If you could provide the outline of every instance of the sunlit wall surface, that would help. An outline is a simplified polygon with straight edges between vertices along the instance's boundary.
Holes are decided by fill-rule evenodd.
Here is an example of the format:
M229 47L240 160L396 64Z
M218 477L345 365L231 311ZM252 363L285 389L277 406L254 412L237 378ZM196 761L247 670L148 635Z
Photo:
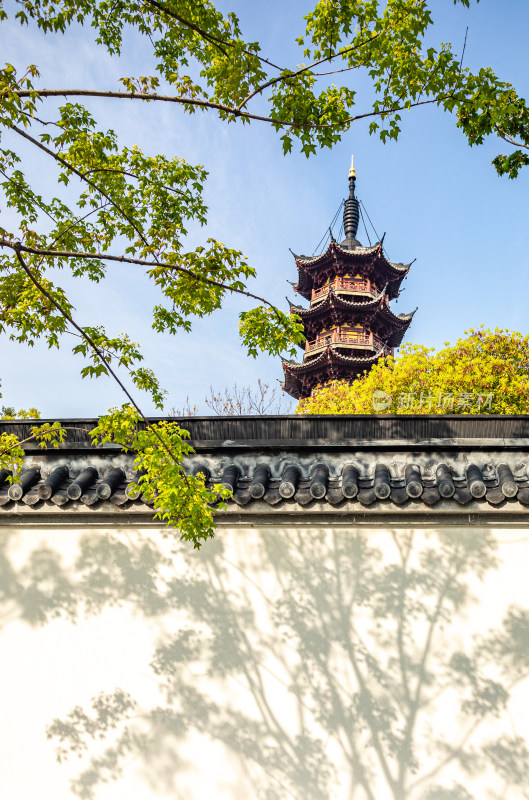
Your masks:
M269 527L221 527L214 540L197 553L155 529L2 529L0 572L1 619L0 796L9 800L91 798L105 800L159 798L195 800L365 800L519 800L529 784L529 595L527 584L529 533L521 528L432 527L420 529L329 527Z

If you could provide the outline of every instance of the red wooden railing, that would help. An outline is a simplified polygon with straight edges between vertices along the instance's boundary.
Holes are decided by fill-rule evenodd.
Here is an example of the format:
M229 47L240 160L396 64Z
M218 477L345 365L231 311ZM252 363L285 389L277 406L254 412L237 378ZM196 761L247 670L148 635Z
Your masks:
M382 347L382 343L371 333L365 332L341 331L337 329L331 332L319 335L315 340L307 341L306 346L306 352L321 348L333 343L340 344L363 345L372 346L375 344Z
M368 279L364 280L341 278L337 277L331 284L327 284L317 289L313 289L312 292L311 299L314 300L327 295L331 287L335 291L350 291L376 293L376 288Z

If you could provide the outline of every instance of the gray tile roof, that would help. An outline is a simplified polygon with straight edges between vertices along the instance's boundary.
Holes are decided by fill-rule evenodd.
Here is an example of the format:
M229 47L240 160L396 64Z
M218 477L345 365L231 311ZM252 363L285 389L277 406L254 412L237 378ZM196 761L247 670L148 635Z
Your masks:
M229 503L228 514L258 513L261 517L278 512L305 514L326 512L332 518L347 520L361 513L366 517L381 512L399 519L401 515L422 512L462 515L499 512L522 519L529 513L529 422L527 417L415 416L331 417L273 417L193 418L179 421L190 430L196 452L186 460L188 473L203 472L210 486L220 482L233 490L233 500ZM41 451L27 446L26 466L18 481L10 485L6 471L0 471L0 517L4 523L22 518L44 519L55 513L69 523L105 515L138 516L145 520L152 519L152 511L138 492L132 456L120 453L116 448L90 448L83 444L82 436L77 434L59 450Z
M383 461L371 452L368 458L345 453L332 457L297 457L291 453L281 453L274 457L254 453L230 459L224 455L203 457L196 455L189 459L188 472L205 474L209 486L220 483L233 490L233 503L244 507L260 499L272 507L291 500L303 507L315 502L326 503L335 508L352 499L366 508L375 503L387 503L399 506L419 502L432 507L443 499L451 501L457 507L476 501L494 506L515 502L524 506L529 505L529 484L527 468L517 463L496 463L499 454L492 460L484 456L474 462L462 461L458 455L424 459L403 458L395 459L395 454L385 454ZM29 465L16 483L9 484L5 472L0 487L0 509L7 511L27 507L40 508L47 505L58 508L99 507L109 502L117 508L146 506L137 488L138 476L130 469L112 466L112 460L104 471L91 466L89 456L82 470L71 470L63 463L50 468Z

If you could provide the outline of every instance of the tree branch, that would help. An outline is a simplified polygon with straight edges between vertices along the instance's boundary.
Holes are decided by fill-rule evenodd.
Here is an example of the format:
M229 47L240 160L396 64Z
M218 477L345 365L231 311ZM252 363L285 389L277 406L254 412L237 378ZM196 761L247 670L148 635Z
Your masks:
M173 95L163 95L152 93L70 89L58 90L35 90L40 97L83 96L117 99L122 99L169 102L193 105L203 108L209 108L221 111L236 117L282 125L297 128L324 128L335 127L331 124L298 123L284 120L278 120L268 117L241 111L234 107L212 101ZM28 90L12 92L20 97L31 96Z
M529 144L525 143L519 142L514 139L509 135L497 124L495 127L499 137L508 143L516 147L525 149L529 150Z
M197 33L204 39L216 47L226 56L228 55L221 45L226 46L234 46L229 43L208 33L193 23L181 17L173 11L168 9L155 0L143 0L146 4L161 12L172 19L178 22L182 25Z
M173 11L168 9L156 0L144 0L145 3L155 8L181 24L197 33L212 44L218 46L234 47L233 43L214 36L208 33L193 23L179 16ZM269 65L276 69L281 70L281 67L251 51L245 50L242 53L256 58L261 62ZM222 53L227 56L226 52L219 47Z
M10 447L0 450L0 456L6 455L16 448L30 442L38 439L43 434L36 433L22 440L19 440ZM62 426L59 428L54 428L50 429L49 433L58 433L62 430L67 431L76 431L88 434L86 429L74 426Z
M17 191L21 193L33 201L37 207L51 219L53 223L57 224L58 220L49 212L43 204L39 203L35 196L28 192L20 182L15 180L4 171L5 170L0 169L0 174L10 183L16 187Z
M79 96L150 101L171 102L179 104L188 104L220 110L235 117L266 122L279 126L284 126L299 129L320 129L337 128L348 125L359 120L377 116L385 116L427 104L438 103L448 98L450 94L443 95L427 100L419 101L390 108L385 108L349 117L340 122L332 123L302 123L268 117L241 111L235 108L218 103L190 98L152 93L124 92L72 89L55 90L35 90L40 97L73 96ZM29 92L25 90L13 92L20 97L29 96Z
M325 63L329 63L336 58L344 56L368 44L388 32L390 27L382 30L362 42L352 45L334 53L330 52L329 55L311 63L310 65L302 67L289 75L282 75L268 81L259 87L244 100L238 107L238 111L253 97L268 87L282 80L296 77L306 71ZM336 72L347 71L357 67L349 67L342 70L337 70ZM404 16L405 19L412 12L408 11ZM335 74L334 73L320 73L320 75Z
M129 223L139 236L146 246L148 242L141 230L137 226L134 222L114 199L96 184L87 177L79 170L58 154L21 129L14 125L8 126L21 136L49 155L75 174L82 180L89 184L94 190L106 198L119 212Z
M134 222L110 196L66 160L45 146L36 139L12 124L11 129L20 134L77 175L108 200L124 217L139 235L146 246L148 242L141 230L136 226ZM264 303L274 310L279 319L280 314L276 306L263 298L247 291L238 289L199 275L185 268L165 264L155 259L155 262L143 262L143 265L173 269L186 273L195 279L224 289L250 297ZM122 261L128 261L132 263L141 264L142 260L127 259L120 257L112 257L86 253L82 257L80 254L64 253L64 257L76 257L95 258ZM1 239L1 244L16 249L8 240ZM24 248L21 244L18 249L27 252L33 252L28 248ZM46 253L35 250L36 254L46 255Z
M247 291L239 289L215 280L206 277L187 268L158 261L150 261L123 256L114 256L106 254L52 250L31 247L6 239L0 238L0 247L6 247L16 251L45 257L60 258L82 258L133 264L153 268L161 268L186 274L200 282L212 285L256 300L267 305L277 312L277 307L264 298Z
M145 176L139 176L131 172L114 168L106 167L100 167L96 168L90 169L81 174L84 176L99 172L106 172L130 177L138 180L145 179ZM162 187L165 191L174 193L182 197L188 201L190 196L183 191L169 186L163 185ZM154 181L150 180L147 182L151 185L154 185Z
M151 430L159 441L162 447L174 462L178 464L178 459L172 451L167 446L158 432L146 417L138 405L129 391L122 382L98 346L82 327L77 324L71 316L45 288L33 274L25 262L21 254L22 247L15 243L14 249L18 260L27 276L38 290L79 333L88 344L112 377L124 393L143 421L148 429ZM185 473L180 466L181 473L185 477Z
M383 30L364 41L331 55L318 60L309 65L301 67L298 70L291 72L287 75L281 75L269 80L258 87L243 100L237 108L240 111L247 102L255 96L263 91L267 88L281 81L297 77L307 71L324 63L329 63L339 56L343 56L371 42L387 31ZM346 69L352 69L351 67Z

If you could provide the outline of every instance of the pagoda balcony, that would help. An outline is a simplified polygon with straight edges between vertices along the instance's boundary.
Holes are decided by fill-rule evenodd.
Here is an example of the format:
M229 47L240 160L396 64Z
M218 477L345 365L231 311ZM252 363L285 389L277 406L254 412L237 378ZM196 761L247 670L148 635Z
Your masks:
M331 345L337 345L341 347L356 349L383 350L384 355L393 355L393 349L384 344L381 340L372 333L368 331L360 332L337 329L321 335L310 341L307 341L305 347L305 353L310 354L323 349Z
M362 280L336 277L332 283L323 286L317 289L312 289L311 300L311 304L323 300L329 293L331 289L336 292L367 294L374 297L378 292L377 288L372 283L369 279Z

